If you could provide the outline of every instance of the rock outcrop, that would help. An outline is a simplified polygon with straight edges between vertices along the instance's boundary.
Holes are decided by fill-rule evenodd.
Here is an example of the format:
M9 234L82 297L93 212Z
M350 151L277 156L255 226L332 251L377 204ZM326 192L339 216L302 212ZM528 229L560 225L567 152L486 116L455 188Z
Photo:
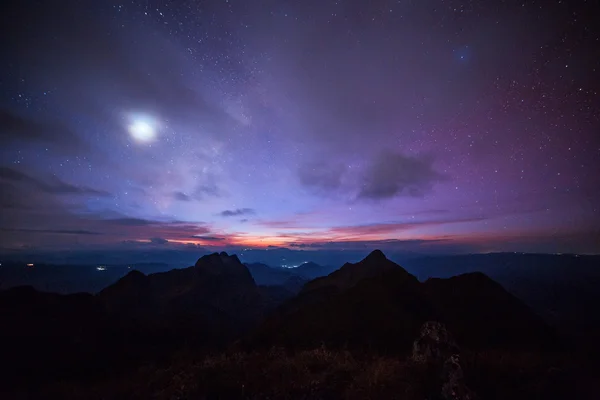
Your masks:
M434 389L434 396L446 400L473 400L476 398L474 392L467 387L464 378L464 373L460 361L460 350L451 334L448 331L445 325L436 321L428 321L423 324L420 335L413 344L413 349L412 360L417 363L427 365L425 370L427 374L433 375Z
M441 364L454 354L460 353L454 339L447 330L445 325L436 321L426 321L421 328L420 335L414 342L413 345L412 360L418 363L437 364Z
M441 377L442 381L441 396L444 400L475 400L477 395L467 386L464 379L464 375L462 367L460 363L460 358L459 354L453 354L443 364Z

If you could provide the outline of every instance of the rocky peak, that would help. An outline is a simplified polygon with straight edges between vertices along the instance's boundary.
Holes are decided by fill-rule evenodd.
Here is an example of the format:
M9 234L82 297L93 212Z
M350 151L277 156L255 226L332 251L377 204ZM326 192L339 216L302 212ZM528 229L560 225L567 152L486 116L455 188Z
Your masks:
M255 284L251 274L246 266L240 262L239 258L235 255L229 255L225 252L215 253L203 256L196 262L195 267L197 272L227 279L232 283L244 283L255 286Z
M346 263L338 270L333 272L327 276L313 280L305 285L303 291L307 291L328 286L337 288L337 290L346 290L353 287L363 279L372 278L393 271L400 271L406 275L406 278L418 283L417 279L406 271L399 265L387 259L385 255L379 250L375 250L369 254L366 258L357 263Z
M382 261L387 261L387 257L385 255L381 250L377 249L371 252L365 259L365 260L373 262Z

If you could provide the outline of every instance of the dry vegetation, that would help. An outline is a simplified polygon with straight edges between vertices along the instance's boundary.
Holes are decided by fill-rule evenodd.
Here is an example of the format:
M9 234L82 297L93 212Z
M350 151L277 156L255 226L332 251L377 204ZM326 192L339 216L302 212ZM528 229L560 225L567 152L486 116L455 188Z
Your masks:
M35 397L71 399L105 399L126 398L149 399L355 399L417 399L436 398L436 377L427 368L407 360L364 354L359 355L344 351L333 351L322 347L307 351L289 353L280 348L273 348L267 352L231 352L194 358L190 353L182 352L167 366L148 365L127 375L96 382L62 382L42 389ZM569 370L565 361L556 358L544 359L530 354L486 353L466 353L461 358L469 385L484 399L575 398L573 390L579 383L573 377L583 378L579 372ZM12 394L10 398L32 398L25 395L19 396Z

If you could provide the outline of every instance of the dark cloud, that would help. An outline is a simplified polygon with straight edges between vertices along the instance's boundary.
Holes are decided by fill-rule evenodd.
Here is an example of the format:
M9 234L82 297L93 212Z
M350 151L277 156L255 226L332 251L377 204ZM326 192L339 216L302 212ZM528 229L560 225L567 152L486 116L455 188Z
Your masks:
M88 195L104 197L112 195L108 192L83 186L78 186L70 184L61 180L55 176L51 176L44 180L36 178L15 169L7 167L0 167L0 179L8 182L21 183L28 185L33 189L44 193L61 195L65 194L80 195Z
M226 237L218 236L198 235L193 235L192 238L207 241L222 241L226 240Z
M320 193L327 193L339 189L342 184L342 178L347 169L340 165L333 165L323 162L305 164L299 169L298 174L300 182L303 186Z
M168 243L170 242L166 239L158 237L154 237L156 238L151 238L150 241L151 244L159 245L163 245Z
M447 178L433 169L433 158L426 156L411 156L389 152L384 152L366 162L366 167L359 171L359 168L355 168L356 172L343 165L323 161L304 164L298 171L300 183L305 187L321 195L333 195L341 193L349 194L356 193L357 199L373 199L377 200L401 196L422 196L436 183Z
M182 201L190 201L192 200L190 196L182 192L178 191L177 191L173 193L173 198L174 196L175 200Z
M205 185L201 185L195 189L195 196L199 198L203 198L204 196L221 197L222 193L222 192L217 185L213 184L206 185L205 183Z
M431 239L405 239L369 240L347 241L321 241L309 243L295 242L288 245L292 248L301 249L309 249L313 251L321 250L326 251L370 251L374 249L382 249L386 254L393 253L448 254L472 252L478 250L477 246L466 243L459 243L454 241L450 238L433 238Z
M35 229L13 228L15 229L7 228L0 228L1 231L10 232L38 233L60 234L71 235L101 235L103 233L86 230L79 230L57 229Z
M29 208L29 206L23 201L23 197L20 193L19 189L14 185L10 183L6 182L0 182L0 207L2 210L7 209L18 209L20 210Z
M399 196L421 196L431 189L433 184L447 178L433 169L433 159L429 157L424 157L408 156L397 153L383 153L380 157L376 158L366 172L361 183L358 198L379 200Z
M222 192L217 185L208 185L204 184L198 186L191 194L185 193L181 191L177 191L173 192L173 198L178 201L182 201L185 202L202 200L207 197L221 197Z
M121 217L119 218L101 219L106 223L111 225L122 226L133 226L131 227L140 226L188 226L191 224L181 221L173 220L167 221L148 219L128 217ZM191 225L192 227L197 225Z
M220 216L225 217L239 216L246 215L251 215L255 214L255 210L248 208L239 208L241 209L229 210L225 210L219 213Z
M59 122L27 118L12 112L4 109L0 109L0 144L5 145L14 142L25 143L29 143L37 141L52 144L60 145L60 148L64 150L83 150L85 147L79 136L69 128Z
M342 235L345 237L361 237L369 235L389 234L392 233L406 231L421 227L435 227L443 225L485 221L488 218L479 216L467 216L460 218L436 219L408 222L373 223L369 224L345 226L339 226L330 228L328 232L332 234Z

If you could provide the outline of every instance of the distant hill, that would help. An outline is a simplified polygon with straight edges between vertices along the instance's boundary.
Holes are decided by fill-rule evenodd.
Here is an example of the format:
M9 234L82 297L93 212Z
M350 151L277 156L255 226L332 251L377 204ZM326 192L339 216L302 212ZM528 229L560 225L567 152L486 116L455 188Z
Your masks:
M0 268L0 290L20 286L31 286L38 290L42 291L65 294L69 294L82 292L95 293L112 284L132 270L138 270L146 274L160 272L169 270L168 265L163 263L136 263L127 265L85 264L62 265L38 263L34 263L34 267L28 267L26 262L4 262Z
M261 263L250 263L246 264L257 283L261 285L278 285L287 286L291 289L294 285L298 286L301 281L302 283L298 289L306 282L319 277L325 276L338 269L338 267L324 266L311 262L306 262L297 267L289 268L271 266Z
M325 276L338 269L339 267L330 266L326 265L325 266L317 264L313 262L307 262L302 264L297 267L291 269L294 273L294 274L298 275L307 280L311 280L320 277Z
M252 263L248 264L245 264L257 284L264 286L281 286L295 295L300 290L307 280L303 277L295 273L295 269L277 267L273 267L260 263Z

